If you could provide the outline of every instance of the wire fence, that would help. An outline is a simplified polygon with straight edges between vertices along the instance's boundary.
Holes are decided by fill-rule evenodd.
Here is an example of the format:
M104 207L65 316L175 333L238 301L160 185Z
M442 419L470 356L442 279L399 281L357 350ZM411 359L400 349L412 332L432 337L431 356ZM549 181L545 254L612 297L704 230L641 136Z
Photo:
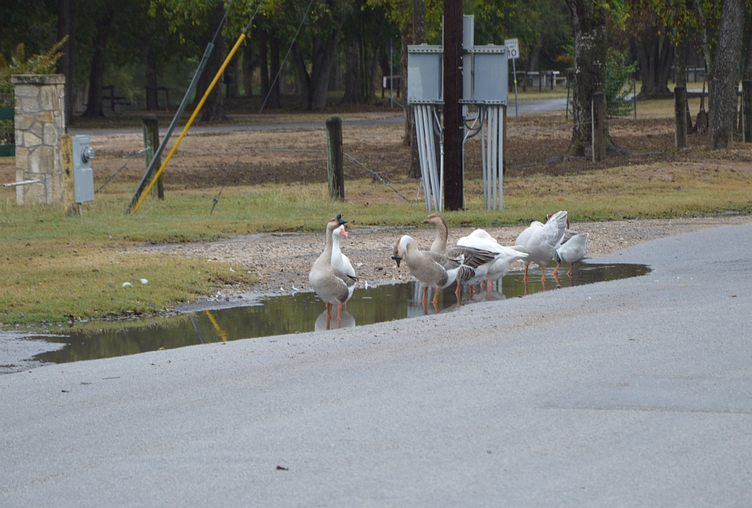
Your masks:
M165 185L178 185L184 188L204 188L271 183L325 183L327 178L326 135L323 121L320 129L295 129L189 133L163 174ZM388 124L371 127L344 128L345 179L369 179L392 192L396 199L408 201L422 201L419 180L413 180L406 186L406 175L411 162L410 150L402 144L403 126L399 124ZM540 116L522 116L518 119L507 117L504 150L504 169L513 173L555 172L585 169L591 162L581 157L566 156L575 126L571 116L561 111ZM606 123L615 146L623 149L620 157L669 156L676 153L673 143L674 129L673 119L660 115L651 116L647 114L642 117L609 118ZM143 175L145 164L132 157L143 152L143 141L140 134L91 137L98 156L94 167L99 193L114 181L136 183ZM469 140L466 145L465 162L465 181L482 179L480 142ZM704 138L698 135L691 143L704 143ZM613 160L607 160L596 167L612 164Z

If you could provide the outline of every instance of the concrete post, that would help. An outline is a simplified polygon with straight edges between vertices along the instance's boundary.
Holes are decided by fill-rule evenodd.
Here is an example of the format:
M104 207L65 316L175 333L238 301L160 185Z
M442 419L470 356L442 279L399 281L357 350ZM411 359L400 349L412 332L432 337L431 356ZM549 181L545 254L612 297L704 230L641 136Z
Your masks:
M65 76L57 74L49 75L15 75L10 78L15 89L16 182L39 179L40 183L25 185L16 187L17 204L47 204L63 202L64 196L60 140L65 133L64 94Z

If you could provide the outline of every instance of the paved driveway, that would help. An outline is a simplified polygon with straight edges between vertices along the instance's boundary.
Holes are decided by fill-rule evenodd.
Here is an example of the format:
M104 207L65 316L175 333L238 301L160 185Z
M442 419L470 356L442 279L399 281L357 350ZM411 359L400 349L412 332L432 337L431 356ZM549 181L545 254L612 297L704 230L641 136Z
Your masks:
M752 506L752 224L706 230L647 243L592 261L642 263L654 268L648 276L540 293L524 298L472 305L453 313L336 331L246 340L47 367L0 377L1 506L490 506Z

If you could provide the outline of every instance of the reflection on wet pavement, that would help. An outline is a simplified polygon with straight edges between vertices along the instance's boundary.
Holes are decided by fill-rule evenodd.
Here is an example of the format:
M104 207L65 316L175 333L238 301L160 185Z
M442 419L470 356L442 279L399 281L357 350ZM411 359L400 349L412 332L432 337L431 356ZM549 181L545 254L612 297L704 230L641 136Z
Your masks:
M483 301L497 301L547 290L643 275L650 271L646 266L625 264L603 265L579 263L572 277L560 274L557 280L549 276L544 285L532 270L529 282L525 285L521 272L512 272L489 288L477 290L473 295L465 291L460 302L455 298L454 285L441 291L437 305L422 302L422 287L416 282L384 285L357 290L342 312L339 321L333 308L333 318L327 323L324 305L313 292L261 299L254 305L190 313L166 319L154 319L114 329L94 330L82 327L63 330L60 335L44 338L61 349L37 354L32 360L48 363L60 363L133 354L161 349L169 349L196 344L352 327L386 321L449 312L461 306Z

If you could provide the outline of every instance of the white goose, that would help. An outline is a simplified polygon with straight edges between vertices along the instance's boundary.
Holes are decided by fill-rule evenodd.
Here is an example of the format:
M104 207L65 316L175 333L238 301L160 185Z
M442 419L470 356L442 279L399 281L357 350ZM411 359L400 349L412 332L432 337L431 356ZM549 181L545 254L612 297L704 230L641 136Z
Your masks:
M557 265L553 272L554 276L558 275L559 268L562 262L570 263L570 269L566 272L571 278L574 264L582 260L586 252L589 233L578 233L567 230L567 231L560 246L555 251L555 258Z
M517 260L528 257L527 253L517 250L518 246L512 247L503 246L496 241L492 236L482 229L476 229L469 235L458 240L458 245L466 245L496 253L497 257L487 270L486 279L486 287L490 293L491 283L502 278L509 272L511 263Z
M326 305L326 312L329 319L331 318L331 305L336 304L338 308L338 321L341 317L342 307L351 297L355 288L355 279L339 270L332 267L333 231L346 222L339 215L327 222L326 233L326 246L324 250L314 263L309 274L309 281L312 288Z
M356 278L356 273L352 264L347 256L342 253L340 246L340 237L348 237L348 233L346 232L344 224L342 224L332 232L332 241L333 239L331 264L333 268L337 269L351 277ZM342 221L345 223L348 221Z
M537 221L533 221L517 238L515 243L517 249L528 254L528 257L523 259L525 266L524 281L528 281L528 271L530 263L535 263L541 266L542 272L541 280L545 282L545 275L546 265L554 259L556 246L558 246L566 228L567 218L567 211L559 211L551 216L547 221L545 225Z
M438 290L449 286L457 279L469 280L473 273L472 269L465 266L458 260L430 251L422 251L418 249L417 245L411 236L403 235L395 246L392 257L399 267L402 259L404 259L410 273L417 279L424 284L423 302L427 302L427 291L429 286L436 289L432 303L438 303Z
M461 291L461 285L463 282L471 287L471 297L474 290L474 286L486 277L489 270L494 263L498 256L497 251L494 251L473 245L466 245L458 243L456 246L447 246L448 232L448 228L445 220L442 215L438 213L433 213L421 222L436 225L436 237L431 247L431 251L448 257L452 259L460 259L462 264L472 269L473 273L472 277L468 280L458 280L457 294L458 298Z

